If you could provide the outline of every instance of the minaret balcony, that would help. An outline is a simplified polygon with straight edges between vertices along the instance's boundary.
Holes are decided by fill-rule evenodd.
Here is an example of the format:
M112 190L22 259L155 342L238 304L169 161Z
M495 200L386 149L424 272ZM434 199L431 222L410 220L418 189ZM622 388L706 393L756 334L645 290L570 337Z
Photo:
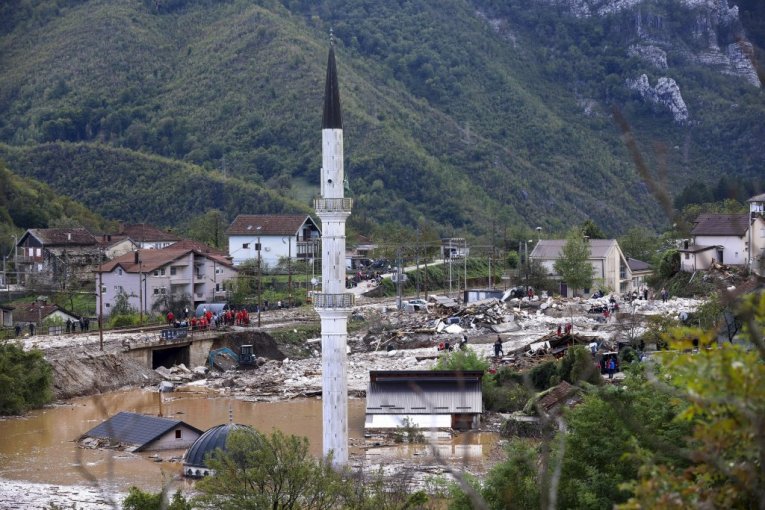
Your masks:
M351 293L334 294L320 293L315 293L313 296L313 302L316 309L339 309L352 308L355 304L355 295Z
M352 207L352 198L318 198L314 200L314 207L317 214L337 212L346 213L350 214Z

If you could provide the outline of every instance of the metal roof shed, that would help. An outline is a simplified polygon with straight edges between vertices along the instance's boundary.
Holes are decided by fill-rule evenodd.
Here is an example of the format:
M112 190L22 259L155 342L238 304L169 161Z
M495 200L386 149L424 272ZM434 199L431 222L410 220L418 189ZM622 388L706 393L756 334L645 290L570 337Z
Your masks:
M481 379L483 375L482 371L429 371L371 371L367 399L365 428L370 429L398 428L404 425L405 421L420 428L451 428L455 429L476 428L482 411Z

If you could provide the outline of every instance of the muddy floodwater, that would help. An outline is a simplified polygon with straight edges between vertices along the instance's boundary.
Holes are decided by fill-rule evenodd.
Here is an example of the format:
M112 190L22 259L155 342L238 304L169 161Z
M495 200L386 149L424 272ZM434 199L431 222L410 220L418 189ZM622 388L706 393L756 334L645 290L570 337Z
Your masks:
M181 473L182 463L169 461L172 457L180 458L184 451L167 451L132 453L119 451L79 448L75 442L77 438L109 417L121 411L129 411L156 415L160 408L159 395L156 391L130 390L71 400L64 404L32 412L22 418L0 419L0 478L50 484L73 485L95 484L115 492L125 492L132 484L145 489L158 490ZM162 395L162 416L178 419L202 430L228 421L230 410L235 422L251 425L263 433L278 429L285 433L308 437L312 454L321 456L322 426L322 403L320 399L305 399L271 403L249 402L222 397L211 398L194 394L173 393ZM427 452L424 447L408 447L363 449L365 399L350 399L349 404L349 432L352 455L360 455L373 463L401 460L413 457L420 459ZM467 462L479 461L496 441L496 435L478 433L440 442L437 453L445 459L459 458ZM152 455L159 455L164 461L156 462Z

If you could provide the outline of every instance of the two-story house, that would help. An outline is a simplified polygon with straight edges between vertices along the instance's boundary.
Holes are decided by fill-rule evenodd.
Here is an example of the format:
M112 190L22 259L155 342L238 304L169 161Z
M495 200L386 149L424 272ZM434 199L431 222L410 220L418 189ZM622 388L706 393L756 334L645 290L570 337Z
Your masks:
M238 272L227 257L211 252L206 253L192 248L177 248L172 246L167 248L141 250L126 254L101 265L97 270L100 286L96 305L100 307L99 299L103 301L103 316L109 316L119 294L123 294L131 307L144 313L157 312L165 312L161 309L167 295L187 298L195 307L199 304L225 300L226 282L235 278Z
M632 272L629 264L615 239L592 239L588 241L590 253L588 259L593 269L593 287L606 288L622 294L633 290ZM529 256L530 260L539 262L546 270L548 275L556 279L561 280L561 276L554 269L555 262L561 258L563 249L566 243L566 239L556 240L539 240ZM560 281L560 295L571 297L576 290L583 290L587 295L591 289L570 289L565 281Z
M17 252L16 261L20 284L63 289L81 285L85 282L92 281L91 276L94 269L101 261L101 251L95 237L84 228L47 228L45 229L29 229L18 241L16 247Z
M262 266L267 267L276 266L281 258L308 260L320 256L320 244L321 232L316 222L308 215L238 215L227 230L229 249L228 253L236 266L247 260L254 260L260 256Z
M750 217L749 213L731 214L706 213L698 215L690 234L692 238L684 241L679 251L681 260L681 270L688 272L708 269L713 262L730 265L739 265L744 266L749 263L749 229Z
M751 248L749 262L751 271L760 276L765 276L765 193L754 196L748 200L749 208L749 245Z

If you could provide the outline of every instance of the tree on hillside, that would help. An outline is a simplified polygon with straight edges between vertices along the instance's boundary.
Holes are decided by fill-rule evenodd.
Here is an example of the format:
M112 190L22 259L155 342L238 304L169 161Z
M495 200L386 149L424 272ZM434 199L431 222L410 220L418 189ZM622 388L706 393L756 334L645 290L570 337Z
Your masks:
M554 265L554 269L562 278L565 283L574 291L591 287L593 280L593 271L592 266L588 260L590 255L589 243L584 238L581 230L575 227L567 234L566 243L562 249L561 258L556 261Z
M598 225L591 219L588 219L581 224L580 229L583 235L591 239L605 239L606 235Z
M219 209L211 209L206 212L191 219L188 225L187 230L189 237L215 248L224 248L225 238L225 231L228 226L225 216Z
M660 242L655 233L644 227L639 226L630 228L624 236L619 238L618 241L620 247L625 256L647 262L652 262L660 246Z

